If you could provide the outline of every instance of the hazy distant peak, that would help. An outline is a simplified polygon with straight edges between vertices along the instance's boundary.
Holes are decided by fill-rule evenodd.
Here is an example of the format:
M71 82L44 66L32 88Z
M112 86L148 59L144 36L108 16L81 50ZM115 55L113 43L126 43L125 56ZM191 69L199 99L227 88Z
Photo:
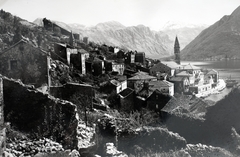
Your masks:
M209 25L203 24L194 24L183 22L179 21L181 22L175 21L169 21L165 24L164 24L162 28L159 29L162 30L169 30L174 29L187 28L191 28L202 27L206 27Z
M95 26L97 29L104 30L110 30L108 29L115 30L123 29L126 27L120 23L116 21L107 21L109 22L99 23Z

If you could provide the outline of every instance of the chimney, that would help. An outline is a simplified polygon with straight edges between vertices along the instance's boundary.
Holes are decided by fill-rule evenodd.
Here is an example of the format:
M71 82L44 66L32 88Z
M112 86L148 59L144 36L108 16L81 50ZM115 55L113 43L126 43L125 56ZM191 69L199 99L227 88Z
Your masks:
M148 90L149 88L149 82L144 82L143 84L143 88Z

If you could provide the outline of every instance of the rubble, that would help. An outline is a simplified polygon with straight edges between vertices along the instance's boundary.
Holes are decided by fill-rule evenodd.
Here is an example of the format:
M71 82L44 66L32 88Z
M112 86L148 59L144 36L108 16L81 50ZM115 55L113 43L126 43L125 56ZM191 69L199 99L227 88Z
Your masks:
M113 143L106 143L106 157L128 157L128 155L127 155L121 151L118 151L116 147L115 147Z
M94 139L95 135L95 127L90 127L88 125L87 127L85 123L80 121L77 128L77 133L78 145L78 149L84 149L94 146L96 144L93 139Z
M22 139L18 139L14 138L9 140L6 146L5 157L7 154L12 154L13 157L16 156L33 156L39 153L49 153L64 152L64 149L62 145L61 144L46 138L41 139L37 140ZM12 155L8 155L10 156Z

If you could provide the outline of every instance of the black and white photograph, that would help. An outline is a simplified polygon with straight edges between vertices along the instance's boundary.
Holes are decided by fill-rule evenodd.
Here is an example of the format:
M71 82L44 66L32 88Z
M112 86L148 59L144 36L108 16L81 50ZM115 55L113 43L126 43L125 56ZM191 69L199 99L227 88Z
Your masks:
M240 156L240 0L234 0L61 0L0 0L0 157L236 157Z

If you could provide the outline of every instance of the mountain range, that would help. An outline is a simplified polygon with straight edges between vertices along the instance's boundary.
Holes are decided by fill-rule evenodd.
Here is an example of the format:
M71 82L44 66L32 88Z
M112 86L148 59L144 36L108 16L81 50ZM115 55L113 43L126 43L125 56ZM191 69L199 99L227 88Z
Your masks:
M239 7L235 9L231 15L226 15L224 16L218 21L209 27L204 30L192 41L181 51L182 57L181 55L182 59L189 60L217 60L226 58L231 59L240 59L240 5Z
M186 25L178 27L171 27L177 25L174 23L168 23L169 27L166 24L163 30L157 31L152 30L148 27L143 25L131 26L127 27L120 23L115 21L111 21L97 24L98 25L88 27L80 24L67 24L62 22L50 20L66 30L71 31L75 33L79 33L81 37L88 37L90 41L101 44L105 44L119 47L125 49L141 52L145 52L147 57L157 59L167 57L173 55L173 50L174 40L177 34L181 47L185 46L199 34L207 26L193 26L189 27ZM42 26L43 25L41 17L34 21L35 24Z

